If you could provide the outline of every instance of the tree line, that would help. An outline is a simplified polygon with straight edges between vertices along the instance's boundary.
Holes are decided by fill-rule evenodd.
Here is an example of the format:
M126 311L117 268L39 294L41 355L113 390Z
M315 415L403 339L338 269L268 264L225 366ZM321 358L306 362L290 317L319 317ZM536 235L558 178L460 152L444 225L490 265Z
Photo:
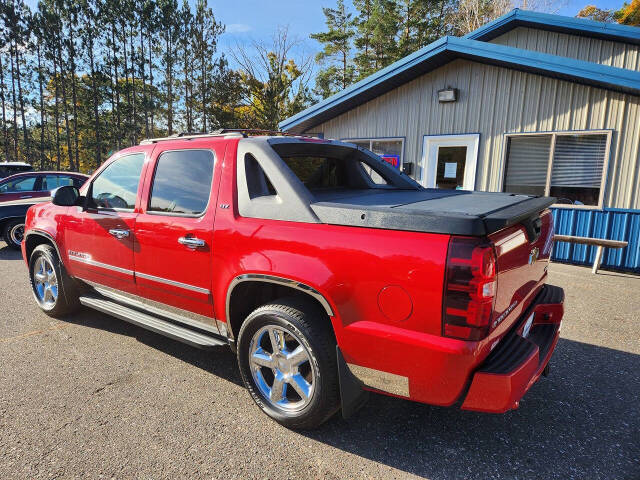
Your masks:
M57 0L41 0L33 12L23 0L0 0L0 161L27 161L39 169L90 171L98 167L112 152L138 143L141 139L184 132L203 132L222 127L264 128L275 129L279 121L309 104L308 65L293 58L296 42L290 39L285 28L277 32L272 45L255 42L247 47L239 47L232 53L240 62L241 68L231 68L229 58L217 49L219 38L225 29L205 0L197 0L192 8L187 0Z

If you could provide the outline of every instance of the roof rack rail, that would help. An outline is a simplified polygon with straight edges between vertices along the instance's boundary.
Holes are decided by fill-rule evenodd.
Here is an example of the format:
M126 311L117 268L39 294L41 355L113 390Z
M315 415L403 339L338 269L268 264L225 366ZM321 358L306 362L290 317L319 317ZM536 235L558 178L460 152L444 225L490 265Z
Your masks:
M180 140L189 140L199 138L209 137L232 136L232 135L239 136L246 138L250 136L264 135L275 136L306 137L315 137L312 135L296 134L280 131L261 129L246 129L239 128L235 129L221 129L211 132L183 132L164 137L145 139L140 142L140 145L147 145L163 141Z
M186 132L174 134L166 137L159 137L155 138L145 139L140 142L140 145L146 145L160 142L164 141L181 140L187 140L206 137L213 137L226 136L231 134L229 133L223 133L219 131L208 133L194 133Z

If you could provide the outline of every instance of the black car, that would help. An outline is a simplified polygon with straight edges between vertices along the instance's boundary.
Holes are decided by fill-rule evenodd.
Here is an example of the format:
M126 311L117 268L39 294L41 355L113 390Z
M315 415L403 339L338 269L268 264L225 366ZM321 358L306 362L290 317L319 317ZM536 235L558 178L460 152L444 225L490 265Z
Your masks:
M13 175L0 180L0 230L7 245L12 248L19 249L21 244L24 232L24 221L26 213L29 207L38 203L49 201L51 197L51 191L59 187L69 185L79 187L84 184L88 176L79 173L61 172L27 172Z
M33 167L27 163L21 162L2 162L0 165L0 179L2 179L18 173L28 172L33 170Z

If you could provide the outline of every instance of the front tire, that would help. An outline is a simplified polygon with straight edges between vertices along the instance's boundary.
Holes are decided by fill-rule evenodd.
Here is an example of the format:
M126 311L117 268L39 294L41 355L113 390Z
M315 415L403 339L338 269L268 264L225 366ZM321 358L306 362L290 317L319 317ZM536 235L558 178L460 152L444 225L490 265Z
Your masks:
M34 297L41 309L49 316L58 317L71 313L79 307L77 287L67 273L54 248L46 243L38 246L32 252L29 263L30 280Z
M20 250L21 246L24 236L24 229L25 225L23 220L15 219L7 222L3 230L3 237L7 245L11 248L16 250Z
M336 354L336 343L329 319L314 303L301 299L289 298L259 307L247 317L239 333L237 353L239 366L243 381L257 405L269 416L285 427L296 429L309 429L317 427L329 419L339 408L338 376Z

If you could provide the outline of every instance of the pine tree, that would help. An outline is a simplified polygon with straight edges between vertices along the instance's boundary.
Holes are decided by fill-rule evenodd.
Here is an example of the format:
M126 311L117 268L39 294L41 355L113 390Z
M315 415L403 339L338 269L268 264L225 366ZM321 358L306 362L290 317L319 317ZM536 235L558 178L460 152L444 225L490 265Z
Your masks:
M182 86L184 94L184 124L187 132L191 132L194 130L193 123L193 110L194 106L193 95L193 80L192 76L193 70L192 41L193 35L193 16L189 4L187 0L183 0L182 7L179 13L180 31L178 38L178 44L179 54L182 59Z
M46 112L44 106L45 99L44 94L45 71L44 70L42 50L44 42L43 35L43 24L44 20L40 12L32 16L31 21L32 40L31 47L36 49L37 66L38 92L39 94L38 105L40 112L40 142L39 149L40 169L44 171L46 162L45 149L46 123Z
M11 159L9 141L9 133L7 127L7 120L6 113L7 107L6 103L5 90L6 86L5 81L5 72L3 64L6 65L5 54L5 49L0 47L0 99L2 114L2 124L4 160L8 161ZM6 22L8 4L3 1L0 4L0 45L7 45L9 36L8 30Z
M323 8L327 30L328 31L311 35L312 38L323 44L323 50L316 55L316 61L327 66L318 73L316 80L316 93L325 98L349 86L355 79L355 67L351 62L352 41L355 35L355 24L351 13L347 12L343 0L338 0L336 9Z
M160 21L160 37L164 43L164 50L162 55L161 62L164 67L164 77L165 99L167 107L167 131L170 136L174 131L175 114L174 109L175 103L178 99L175 93L176 81L176 64L178 44L178 39L181 28L180 23L179 10L177 0L160 0L158 3L159 7Z
M248 128L254 126L249 119L248 108L243 104L246 97L246 89L240 73L229 68L229 64L225 56L221 55L215 64L210 77L206 103L204 105L204 115L211 129L222 128Z
M194 91L191 100L192 107L200 118L201 131L206 132L212 122L210 118L210 106L217 100L212 97L216 88L227 89L226 85L220 84L214 85L215 70L217 66L214 58L217 48L218 39L224 30L223 25L217 21L212 11L208 6L206 0L197 0L195 15L193 19L192 38L193 71L194 75L193 87ZM224 72L224 67L218 73Z
M399 58L398 37L401 20L397 3L393 0L354 0L354 4L358 10L357 27L358 32L356 37L355 44L359 51L355 56L355 61L358 68L358 78L363 78L388 65Z
M402 0L398 2L398 9L400 17L400 29L397 55L400 58L410 54L436 40L446 33L442 28L445 24L445 15L449 14L451 6L451 2L444 0Z
M94 47L99 39L103 29L102 20L102 3L98 1L94 3L85 0L81 4L81 13L83 20L83 27L80 32L82 45L89 61L91 92L91 96L93 119L93 132L94 138L93 149L93 153L95 161L93 165L95 169L100 166L102 162L102 151L101 124L99 111L99 107L102 102L100 97L98 77L99 73L97 68Z
M354 59L357 69L357 75L358 79L364 78L375 71L375 58L371 43L373 32L371 19L373 12L373 5L375 0L353 0L354 6L358 12L355 22L356 26L356 34L354 42L357 52Z

